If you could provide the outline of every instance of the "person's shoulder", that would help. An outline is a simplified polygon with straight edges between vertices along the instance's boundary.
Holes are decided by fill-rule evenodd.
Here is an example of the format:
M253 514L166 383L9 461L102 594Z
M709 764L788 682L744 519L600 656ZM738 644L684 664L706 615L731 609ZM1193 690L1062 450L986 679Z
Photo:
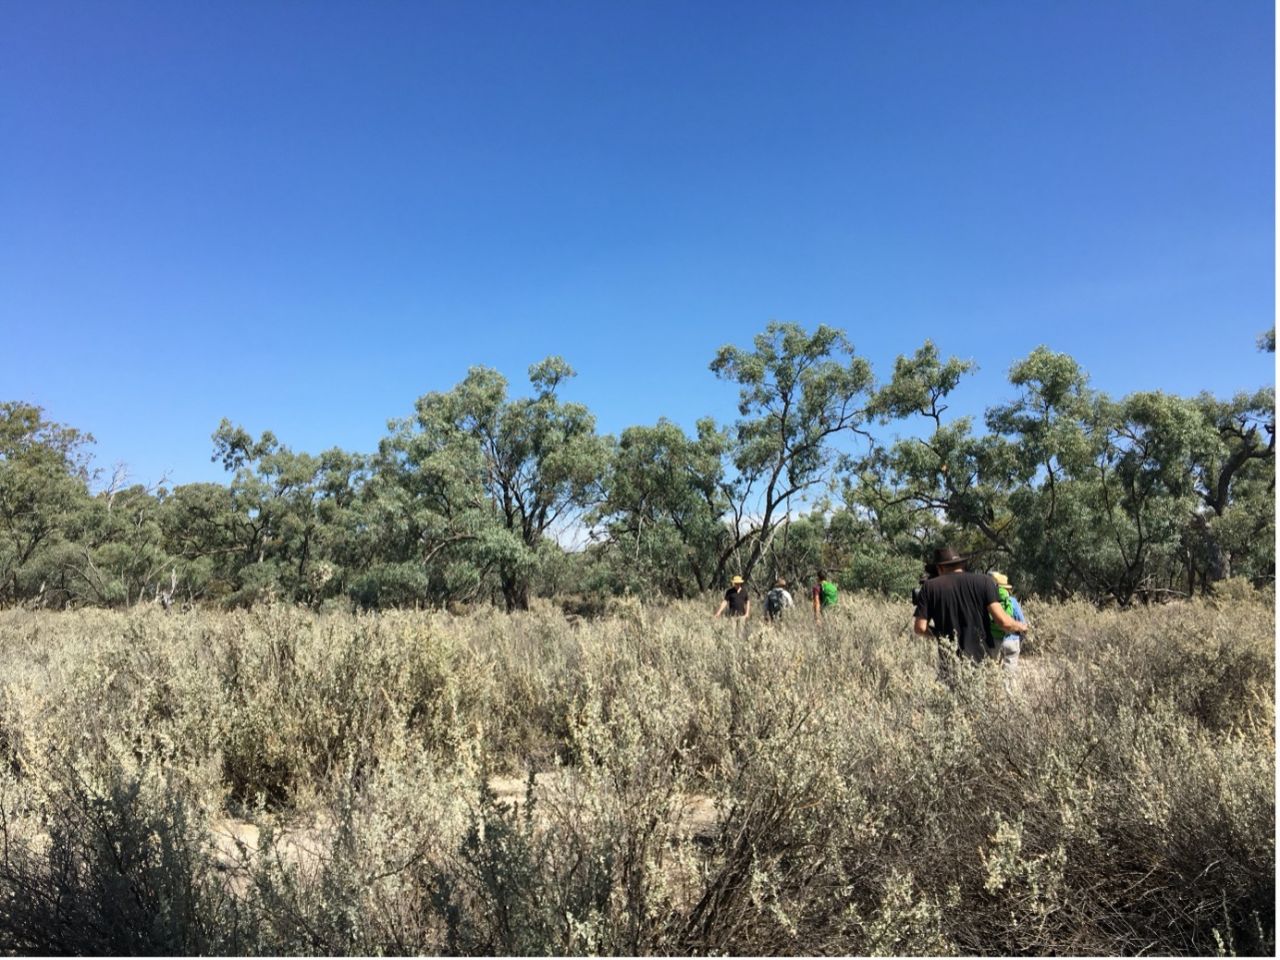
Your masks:
M964 575L969 583L976 589L997 599L999 598L999 589L998 585L993 577L986 573L972 572Z

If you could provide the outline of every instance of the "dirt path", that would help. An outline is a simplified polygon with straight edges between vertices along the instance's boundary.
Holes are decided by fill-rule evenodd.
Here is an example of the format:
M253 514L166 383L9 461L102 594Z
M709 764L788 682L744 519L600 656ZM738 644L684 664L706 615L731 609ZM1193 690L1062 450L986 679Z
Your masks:
M677 836L684 838L705 838L716 835L721 819L721 813L713 799L705 795L691 794L680 798L677 807L678 811L673 824ZM536 803L552 806L572 801L573 777L567 770L535 774L533 796ZM525 803L528 784L527 778L507 777L490 778L489 786L501 803L513 806Z
M250 882L250 873L262 850L262 829L251 821L228 817L214 821L211 831L217 868L228 876L233 890L242 894ZM327 855L333 834L333 824L315 816L277 827L272 848L282 861L290 866L317 867ZM722 820L722 812L711 797L694 794L680 798L672 826L675 839L705 841L715 836ZM551 812L573 803L577 783L569 771L554 771L535 774L533 798L543 812L536 819L546 819ZM487 782L499 803L514 809L526 802L528 778L494 777Z

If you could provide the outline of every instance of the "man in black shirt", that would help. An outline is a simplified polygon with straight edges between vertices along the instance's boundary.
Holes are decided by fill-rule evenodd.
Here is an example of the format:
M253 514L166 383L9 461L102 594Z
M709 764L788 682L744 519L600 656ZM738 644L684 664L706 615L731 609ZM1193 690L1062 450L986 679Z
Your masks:
M727 609L731 617L742 617L749 620L750 610L750 600L742 576L734 576L731 581L732 586L726 593L723 600L714 617L719 619Z
M998 654L998 648L990 628L992 619L1008 634L1025 632L1026 625L1012 619L1003 609L995 582L989 575L965 572L964 567L967 559L948 546L935 551L933 561L938 575L920 585L914 616L914 631L917 635L951 639L956 645L955 652L957 656L976 661Z

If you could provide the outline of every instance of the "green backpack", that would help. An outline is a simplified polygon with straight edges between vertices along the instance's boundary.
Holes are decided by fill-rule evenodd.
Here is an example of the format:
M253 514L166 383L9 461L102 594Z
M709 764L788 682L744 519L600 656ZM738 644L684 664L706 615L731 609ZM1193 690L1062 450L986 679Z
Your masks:
M1016 619L1011 596L1007 588L998 585L998 594L999 600L1006 614L1012 618ZM1007 634L997 623L991 622L991 633L997 641L1003 640Z
M830 581L824 580L820 583L821 597L821 606L825 607L830 606L835 606L838 602L838 589L836 584Z

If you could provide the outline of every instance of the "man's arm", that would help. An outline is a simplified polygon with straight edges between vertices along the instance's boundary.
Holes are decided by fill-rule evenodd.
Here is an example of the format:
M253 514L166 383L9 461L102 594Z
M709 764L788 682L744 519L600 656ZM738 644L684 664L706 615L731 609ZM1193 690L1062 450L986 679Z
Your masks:
M751 612L751 600L748 598L745 605L744 620L749 620Z
M997 601L988 605L988 610L993 620L1006 634L1013 633L1025 633L1028 625L1015 620L1006 613L1001 603Z
M921 636L930 636L929 622L926 618L916 617L913 624L913 629L915 634Z
M720 618L723 613L726 609L728 605L728 601L724 600L719 607L715 613L714 618Z

